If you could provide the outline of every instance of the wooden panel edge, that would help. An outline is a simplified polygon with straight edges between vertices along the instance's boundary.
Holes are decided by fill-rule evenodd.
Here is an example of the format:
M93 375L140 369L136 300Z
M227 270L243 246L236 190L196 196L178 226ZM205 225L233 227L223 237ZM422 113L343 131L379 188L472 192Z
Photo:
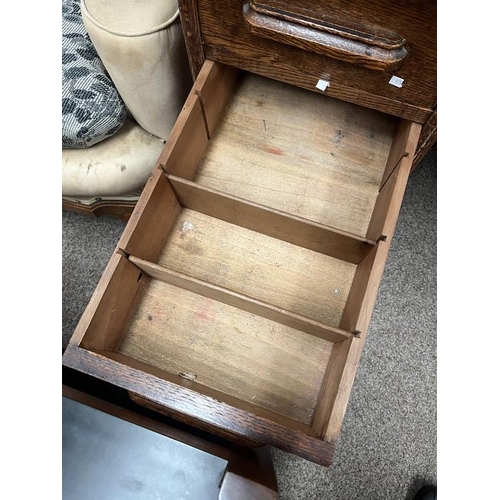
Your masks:
M193 87L184 105L157 161L157 165L161 167L163 171L191 179L195 176L199 163L203 156L208 145L209 138L205 121L203 110L199 96L196 94Z
M141 271L134 266L122 254L114 253L109 264L110 274L105 272L94 293L69 343L96 349L112 350L116 348L120 343L124 328L134 311L136 302L140 295L147 279Z
M131 236L139 223L142 214L144 210L148 205L149 201L153 196L159 182L161 182L162 172L158 166L155 166L152 171L148 179L136 204L124 230L121 235L116 248L122 248L126 247Z
M437 107L433 113L425 123L423 127L422 131L420 135L419 142L413 161L412 168L412 172L415 168L425 156L427 153L437 141Z
M133 254L148 260L156 260L168 237L171 229L181 209L174 192L161 169L156 166L122 235L116 247L128 254Z
M359 332L360 336L366 334L366 330L362 328L359 322L361 314L361 309L364 298L367 292L367 288L377 253L378 245L370 252L357 267L354 276L341 320L342 328L348 327L353 331Z
M103 356L69 344L63 356L64 365L137 394L150 400L187 416L197 418L216 427L232 432L252 440L268 444L324 466L328 466L332 463L334 444L290 428L260 416L255 415L185 387L170 382Z
M107 350L96 350L92 349L87 351L92 355L99 356L103 359L112 360L130 368L172 384L177 387L182 387L218 402L223 403L232 408L240 410L272 422L302 434L316 439L318 435L306 422L297 420L270 409L266 408L219 390L203 384L195 380L191 380L181 376L125 354L116 350L111 351Z
M205 60L193 85L182 109L159 157L157 163L166 172L183 178L192 180L208 145L211 135L214 131L225 108L227 102L231 95L236 78L237 70L224 64L209 60Z
M199 96L201 103L207 127L208 138L211 139L222 115L231 96L236 82L239 71L234 67L213 61L206 60L193 86L194 92Z
M146 274L152 278L228 305L251 313L311 335L318 337L333 343L344 340L355 335L350 332L330 326L292 312L253 298L169 269L157 264L142 260L134 256L130 256L129 260Z
M350 263L357 264L364 258L375 244L372 240L339 230L240 198L173 176L168 176L177 197L183 206L230 223L318 252Z
M240 446L249 447L255 447L262 446L262 443L245 438L235 433L215 427L197 418L188 416L182 413L158 404L138 394L128 391L129 396L133 402L145 408L201 430L212 434L232 442Z
M328 441L333 441L338 437L359 362L362 350L371 319L389 250L396 226L397 221L421 128L421 124L411 123L406 148L409 154L402 157L395 171L391 173L377 200L380 207L376 225L370 225L368 232L369 237L380 232L385 236L358 266L340 325L344 329L360 332L360 336L334 345L330 359L320 391L312 421L312 427Z
M117 253L113 253L92 295L90 300L85 309L69 341L68 346L72 345L76 347L80 344L102 298L115 272L123 257Z
M364 338L355 338L335 345L326 372L323 386L318 397L318 403L312 419L312 428L327 441L334 442L339 436L345 413L364 345Z
M205 59L202 42L198 10L198 2L195 0L179 0L178 3L183 31L192 77L195 80L204 63Z
M414 156L422 126L416 123L411 123L409 127L408 137L405 146L405 153L394 170L390 174L378 195L367 232L367 237L376 241L382 238L385 240L392 238L403 199Z
M315 87L318 79L313 75L302 75L301 79L293 78L283 72L278 80L314 92L323 94L388 114L423 124L431 115L433 110L380 95L337 83L333 84L324 92ZM232 51L230 46L222 47L208 43L203 43L206 58L234 66L246 71L277 80L276 74L268 68L259 63L259 59L242 59L239 54Z
M324 410L332 409L318 416L316 421L313 416L313 427L326 441L333 441L337 439L340 433L351 390L353 385L360 359L374 307L378 291L383 275L390 246L389 242L380 242L377 246L376 254L367 287L367 291L364 298L358 323L360 330L366 332L358 338L351 339L345 343L344 350L337 356L344 367L339 379L324 390L327 398L324 402ZM334 351L337 346L341 347L341 343L334 344ZM335 355L332 351L332 361Z
M398 165L404 155L408 155L407 149L407 145L412 129L412 122L405 120L400 120L396 128L383 175L380 185L380 189L384 186L388 178Z

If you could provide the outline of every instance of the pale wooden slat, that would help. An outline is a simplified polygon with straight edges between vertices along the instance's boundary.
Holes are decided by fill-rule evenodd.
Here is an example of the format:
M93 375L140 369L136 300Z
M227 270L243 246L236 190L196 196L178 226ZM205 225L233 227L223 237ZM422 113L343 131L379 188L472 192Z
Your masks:
M139 297L147 279L141 271L127 260L124 256L114 252L105 271L87 307L82 316L70 342L85 348L94 349L113 350L118 346L122 338L123 331L134 309L134 305Z
M377 248L374 248L363 260L357 267L343 314L342 321L343 325L348 327L353 331L362 333L366 333L366 330L361 330L360 318L362 315L361 307L365 301L364 301L374 264L377 253Z
M173 176L168 176L178 199L183 207L189 208L231 223L316 251L355 264L359 263L374 245L374 242L348 233L336 230L324 225L310 221L250 202Z
M198 382L181 377L177 374L166 371L160 368L131 357L118 351L100 351L96 350L91 352L110 359L111 359L131 368L140 370L145 373L157 377L181 387L191 389L195 389L197 393L208 397L236 408L241 409L258 416L267 419L311 437L317 437L317 435L309 426L302 422L297 421L283 415L261 407L254 403L250 403L202 384ZM128 393L131 396L137 396L137 394Z
M382 241L377 244L372 267L366 287L366 292L360 308L364 312L360 316L357 326L363 332L360 336L335 344L318 398L318 404L315 410L312 422L312 428L328 441L333 441L339 437L343 420L361 356L378 289L382 278L389 249L389 242Z
M411 121L401 120L396 128L396 130L385 168L384 173L380 186L381 189L400 161L403 156L408 155L407 148L407 144L413 129Z
M193 89L198 96L200 97L208 129L208 137L211 138L219 122L221 116L232 93L237 78L238 72L236 68L212 61L206 60L194 84Z
M230 97L237 73L236 69L206 60L190 92L160 156L157 163L163 166L165 171L192 180L208 145L209 139L216 127L227 101Z
M200 99L193 91L188 96L184 106L170 134L157 162L165 171L185 178L192 179L194 178L199 163L204 154L209 142Z
M412 161L418 140L418 136L421 128L421 124L413 124L406 148L410 155L402 158L396 170L392 173L381 192L381 206L385 207L379 214L385 214L385 218L380 221L369 230L375 234L381 233L386 237L385 241L380 241L375 249L370 252L357 268L342 319L341 325L346 328L361 332L366 335L375 303L386 260L389 245L393 237L412 165ZM386 243L387 247L380 244Z
M386 181L379 194L373 210L372 218L367 231L367 237L371 239L376 240L381 237L386 238L393 234L396 224L404 193L418 142L419 137L422 126L412 122L409 127L408 138L405 147L403 148L407 155L402 157L398 165Z
M174 192L160 167L156 166L142 193L140 198L116 247L128 254L133 254L147 260L156 260L168 237L171 229L181 209Z
M150 277L160 280L166 283L206 297L260 316L334 343L352 337L352 333L331 327L252 298L185 275L165 268L156 264L135 257L130 255L129 260Z

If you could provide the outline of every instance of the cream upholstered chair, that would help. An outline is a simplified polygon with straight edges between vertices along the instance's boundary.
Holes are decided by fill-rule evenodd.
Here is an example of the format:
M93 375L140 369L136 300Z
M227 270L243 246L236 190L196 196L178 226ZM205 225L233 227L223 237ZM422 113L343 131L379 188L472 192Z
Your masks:
M84 25L103 64L126 107L128 116L123 126L113 135L89 147L77 148L66 148L62 150L62 182L63 208L96 215L107 214L128 217L144 186L169 134L192 84L176 0L81 0L80 7Z

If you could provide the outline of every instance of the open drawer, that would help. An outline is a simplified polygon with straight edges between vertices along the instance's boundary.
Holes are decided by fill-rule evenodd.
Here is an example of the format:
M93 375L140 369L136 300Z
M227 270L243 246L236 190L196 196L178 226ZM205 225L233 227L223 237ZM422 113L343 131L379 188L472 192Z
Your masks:
M364 342L420 132L419 125L212 62L206 61L124 232L64 354L64 364L128 390L134 400L196 426L241 442L269 444L324 465L330 465Z

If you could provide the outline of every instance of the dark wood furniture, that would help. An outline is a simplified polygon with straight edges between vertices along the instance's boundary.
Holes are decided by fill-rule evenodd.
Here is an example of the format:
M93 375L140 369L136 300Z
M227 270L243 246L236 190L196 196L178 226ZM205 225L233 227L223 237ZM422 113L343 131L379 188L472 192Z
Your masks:
M179 0L181 13L193 77L199 73L205 59L214 60L317 92L316 83L319 78L330 81L326 94L351 102L420 123L423 127L414 160L414 168L437 140L437 5L435 0L406 0L398 3L390 0L321 1L309 2L274 0L224 0L213 2L206 0ZM401 88L388 84L393 74L405 80Z
M361 354L407 182L420 143L428 147L431 135L422 142L421 133L435 117L435 5L429 1L394 5L390 2L319 2L312 8L299 3L219 1L180 2L195 82L177 122L97 288L63 356L64 364L127 390L135 402L197 427L248 445L266 443L324 465L330 465ZM405 80L401 88L388 84L394 73ZM318 80L330 85L317 89Z

